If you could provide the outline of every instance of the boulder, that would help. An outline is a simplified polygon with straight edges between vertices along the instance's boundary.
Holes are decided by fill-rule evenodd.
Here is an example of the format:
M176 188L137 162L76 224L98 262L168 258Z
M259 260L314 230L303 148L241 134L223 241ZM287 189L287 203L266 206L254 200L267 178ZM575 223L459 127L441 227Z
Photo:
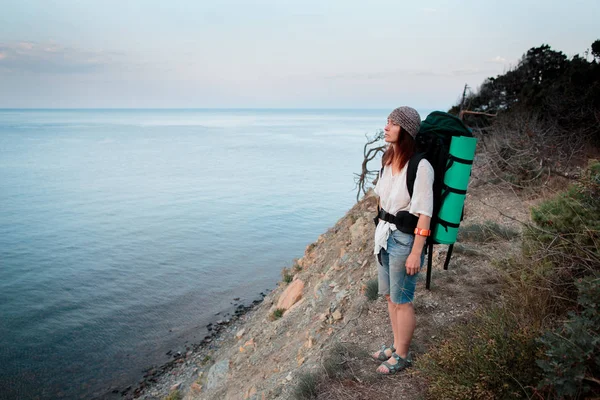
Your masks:
M284 312L284 315L286 315L290 312L291 312L295 309L301 306L303 303L305 299L302 299L297 302L291 307Z
M301 279L297 279L292 282L288 286L281 295L278 301L276 308L288 309L302 298L302 292L304 288L304 283Z
M225 359L213 365L210 369L208 373L207 378L206 389L210 390L217 387L226 381L229 371L229 360Z

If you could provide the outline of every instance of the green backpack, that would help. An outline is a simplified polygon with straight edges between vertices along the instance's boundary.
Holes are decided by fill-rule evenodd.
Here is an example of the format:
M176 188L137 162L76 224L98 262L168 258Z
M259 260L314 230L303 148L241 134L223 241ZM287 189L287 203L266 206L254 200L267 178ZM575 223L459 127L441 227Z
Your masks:
M429 290L431 279L433 245L438 244L450 245L443 268L447 270L457 236L459 226L463 216L464 204L476 147L477 139L473 137L472 132L461 120L454 116L444 112L434 111L423 121L416 137L416 157L426 158L433 166L435 178L433 188L434 205L431 226L432 235L426 240L428 262L426 286Z

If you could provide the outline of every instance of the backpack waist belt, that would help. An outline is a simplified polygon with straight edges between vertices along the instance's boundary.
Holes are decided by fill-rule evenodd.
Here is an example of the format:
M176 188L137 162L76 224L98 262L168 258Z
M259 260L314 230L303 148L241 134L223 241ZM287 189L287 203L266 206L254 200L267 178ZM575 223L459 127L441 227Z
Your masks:
M411 214L407 211L401 211L394 215L391 214L382 209L380 209L378 214L376 218L395 224L397 229L402 232L409 234L413 234L418 222L418 217Z

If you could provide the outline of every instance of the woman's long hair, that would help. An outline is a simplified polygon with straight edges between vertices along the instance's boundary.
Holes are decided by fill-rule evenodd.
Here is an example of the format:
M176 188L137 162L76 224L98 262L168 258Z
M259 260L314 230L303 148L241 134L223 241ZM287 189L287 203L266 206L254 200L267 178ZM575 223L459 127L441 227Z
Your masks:
M388 147L382 158L382 166L395 165L402 169L415 152L415 140L407 131L402 128L401 127L398 141L395 146L391 144Z

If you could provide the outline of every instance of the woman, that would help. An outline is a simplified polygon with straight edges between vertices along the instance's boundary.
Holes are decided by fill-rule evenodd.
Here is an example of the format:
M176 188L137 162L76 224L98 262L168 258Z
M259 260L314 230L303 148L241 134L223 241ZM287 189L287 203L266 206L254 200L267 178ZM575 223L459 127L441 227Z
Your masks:
M389 145L382 159L383 168L375 188L381 210L388 213L386 220L379 218L375 234L375 251L378 261L378 274L379 294L386 296L394 339L393 345L388 347L383 344L382 349L372 355L375 359L383 362L376 371L382 374L390 374L399 372L412 364L408 353L415 326L415 317L412 303L418 274L424 259L423 249L428 235L433 208L433 186L434 172L430 163L425 158L419 162L411 198L407 188L406 179L408 162L415 152L415 140L421 121L417 111L409 107L399 107L389 115L385 129L385 140ZM413 228L415 220L417 229Z

